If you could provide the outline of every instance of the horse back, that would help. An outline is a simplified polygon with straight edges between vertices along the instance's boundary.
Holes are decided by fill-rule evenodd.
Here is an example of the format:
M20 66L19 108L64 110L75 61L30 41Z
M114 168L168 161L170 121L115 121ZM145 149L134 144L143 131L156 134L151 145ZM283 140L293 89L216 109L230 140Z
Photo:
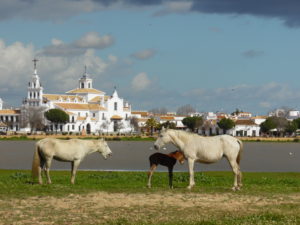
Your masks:
M37 142L37 147L39 148L39 152L45 156L46 157L53 157L58 160L65 161L73 160L80 157L84 154L84 150L85 148L84 143L81 142L81 140L73 139L67 140L63 140L52 138L46 138Z
M160 165L158 164L165 166L173 166L175 165L177 160L174 158L165 154L161 153L156 153L152 154L149 158L150 164L151 167L153 164L158 165Z

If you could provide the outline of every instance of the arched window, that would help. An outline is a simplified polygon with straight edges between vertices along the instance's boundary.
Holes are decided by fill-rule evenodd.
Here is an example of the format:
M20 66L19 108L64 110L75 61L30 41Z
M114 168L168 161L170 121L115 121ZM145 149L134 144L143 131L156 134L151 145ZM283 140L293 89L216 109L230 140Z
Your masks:
M88 84L88 88L91 88L91 84L89 82Z
M84 83L82 81L81 86L81 88L84 88Z
M116 101L114 104L114 110L117 111L117 108L118 106Z

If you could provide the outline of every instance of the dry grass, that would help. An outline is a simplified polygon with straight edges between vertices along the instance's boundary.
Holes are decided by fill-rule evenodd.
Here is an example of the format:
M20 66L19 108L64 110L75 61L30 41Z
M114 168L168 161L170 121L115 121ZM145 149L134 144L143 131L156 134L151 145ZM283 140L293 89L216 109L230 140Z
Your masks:
M77 195L71 194L65 197L60 198L54 197L31 197L20 199L0 200L0 218L2 218L0 224L144 224L181 224L181 222L185 224L193 223L196 221L216 221L216 225L225 216L231 216L236 218L265 213L275 213L296 215L300 213L300 194L278 195L271 197L251 196L247 196L234 193L212 194L190 193L172 193L172 191L161 193L140 193L136 194L114 193L109 193L101 191L85 195Z

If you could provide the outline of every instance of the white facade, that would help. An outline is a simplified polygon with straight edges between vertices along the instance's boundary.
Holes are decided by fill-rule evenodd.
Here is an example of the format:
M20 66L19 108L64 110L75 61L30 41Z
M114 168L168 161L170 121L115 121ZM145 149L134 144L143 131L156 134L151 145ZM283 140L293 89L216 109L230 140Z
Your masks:
M235 126L234 128L230 130L230 134L234 136L240 136L253 137L260 136L260 126L257 124L252 120L238 120L235 122Z

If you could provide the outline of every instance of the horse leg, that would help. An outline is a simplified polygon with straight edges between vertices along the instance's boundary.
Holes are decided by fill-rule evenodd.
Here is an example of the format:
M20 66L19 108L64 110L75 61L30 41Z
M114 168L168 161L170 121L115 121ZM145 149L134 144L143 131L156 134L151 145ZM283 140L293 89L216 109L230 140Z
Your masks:
M169 175L169 186L172 190L173 188L173 183L172 185L173 176L173 165L168 167Z
M52 159L53 158L49 158L45 160L47 161L46 162L45 171L47 179L47 183L49 184L53 183L51 181L49 172L50 170Z
M74 184L75 182L75 180L76 172L80 163L80 160L76 160L72 162L72 168L71 183Z
M44 168L45 162L43 158L41 158L40 164L38 168L38 180L39 184L43 184L42 175L42 169Z
M189 182L189 186L187 187L190 191L195 184L194 179L194 164L195 160L190 158L188 158L189 170L190 178Z
M148 182L147 187L150 188L151 188L151 179L155 169L157 168L157 165L153 164L150 168L149 172L148 173Z
M237 162L235 161L237 160L230 160L228 159L229 162L232 168L234 175L234 184L232 188L233 191L240 190L241 184L240 186L241 182L241 175L240 168Z

